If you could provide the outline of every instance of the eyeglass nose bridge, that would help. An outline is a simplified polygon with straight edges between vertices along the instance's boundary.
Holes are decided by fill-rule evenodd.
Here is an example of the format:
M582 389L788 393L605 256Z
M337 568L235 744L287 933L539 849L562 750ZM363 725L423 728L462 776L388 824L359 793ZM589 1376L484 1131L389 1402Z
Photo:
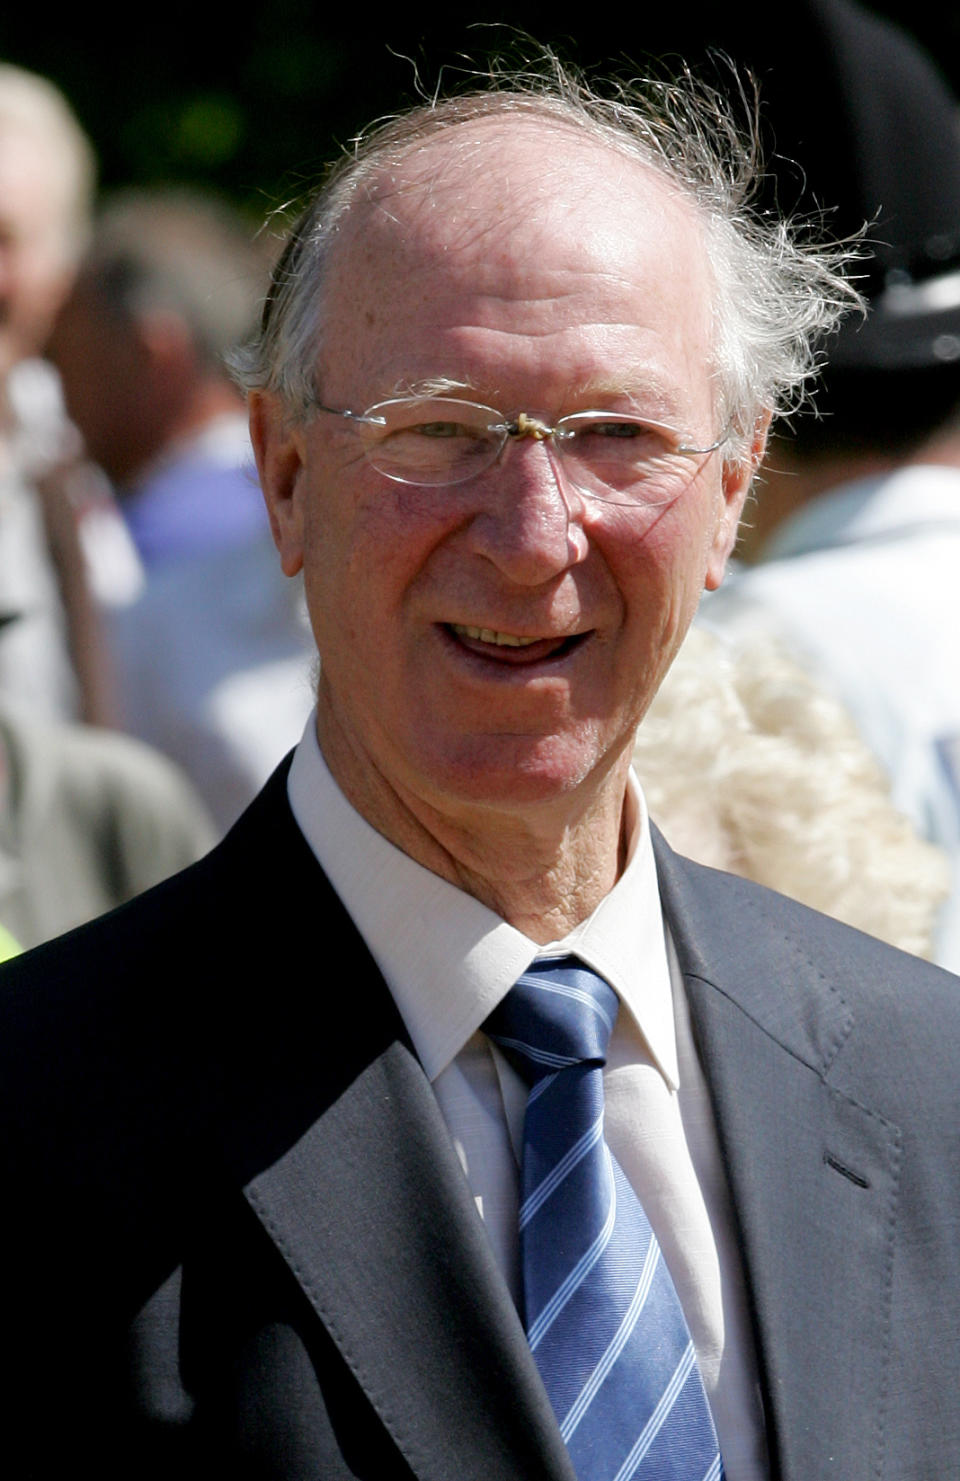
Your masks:
M503 424L503 429L507 437L514 439L529 437L536 441L542 441L555 438L557 429L537 418L532 417L521 411L515 420Z

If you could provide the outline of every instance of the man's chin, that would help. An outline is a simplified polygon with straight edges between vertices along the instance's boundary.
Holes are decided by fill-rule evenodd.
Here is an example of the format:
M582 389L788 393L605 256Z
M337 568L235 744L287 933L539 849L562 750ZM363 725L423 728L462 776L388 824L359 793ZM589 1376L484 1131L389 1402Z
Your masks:
M520 808L559 805L590 785L592 778L606 771L603 753L595 743L560 734L544 736L508 735L469 737L452 746L419 752L418 765L426 783L436 794L454 802L513 812Z

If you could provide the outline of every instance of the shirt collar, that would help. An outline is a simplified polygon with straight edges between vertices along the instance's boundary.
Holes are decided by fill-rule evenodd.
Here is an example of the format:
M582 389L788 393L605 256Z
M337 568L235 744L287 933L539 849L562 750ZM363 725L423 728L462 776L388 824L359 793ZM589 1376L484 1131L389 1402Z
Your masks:
M344 797L323 760L312 714L295 753L288 779L288 799L296 822L365 941L396 1002L424 1068L431 1082L447 1067L535 957L574 952L611 984L636 1022L662 1075L672 1090L679 1084L673 1012L662 916L646 806L638 783L631 772L627 797L628 850L626 867L616 885L589 917L562 940L542 948L468 894L417 864L370 826Z

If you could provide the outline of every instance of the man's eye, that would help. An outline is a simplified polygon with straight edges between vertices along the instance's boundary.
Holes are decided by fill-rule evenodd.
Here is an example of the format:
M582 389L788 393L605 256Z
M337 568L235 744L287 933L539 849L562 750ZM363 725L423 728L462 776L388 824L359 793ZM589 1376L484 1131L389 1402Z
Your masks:
M650 429L642 424L622 421L604 421L592 423L588 428L581 429L601 438L620 439L630 439L649 438L651 434Z
M477 434L465 424L453 421L434 421L417 424L407 430L429 438L448 439Z
M580 448L582 453L591 453L595 455L640 457L659 456L671 451L670 435L663 428L642 421L598 418L588 419L578 425L574 423L571 428L575 440L571 446Z

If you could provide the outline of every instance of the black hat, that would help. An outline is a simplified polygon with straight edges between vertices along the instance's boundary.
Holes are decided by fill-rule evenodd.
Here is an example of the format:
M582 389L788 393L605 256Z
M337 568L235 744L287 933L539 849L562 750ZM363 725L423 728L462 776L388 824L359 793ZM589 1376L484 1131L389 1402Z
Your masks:
M772 28L769 0L736 0L707 11L693 3L678 14L643 27L641 43L666 61L681 56L729 92L730 74L717 53L754 75L759 89L761 136L767 173L757 201L761 209L824 219L831 235L851 237L868 223L861 262L855 270L870 310L865 321L854 315L828 347L830 371L885 372L960 365L960 120L957 100L931 58L903 30L854 0L793 0L782 25Z
M870 305L866 320L851 319L828 351L832 370L894 371L932 368L960 363L960 106L932 61L902 30L848 0L808 0L812 30L823 46L824 75L810 86L810 106L820 109L827 124L833 123L833 139L822 141L830 154L821 171L815 158L802 161L818 189L821 175L844 192L838 201L843 227L853 227L855 216L869 221L860 286Z

